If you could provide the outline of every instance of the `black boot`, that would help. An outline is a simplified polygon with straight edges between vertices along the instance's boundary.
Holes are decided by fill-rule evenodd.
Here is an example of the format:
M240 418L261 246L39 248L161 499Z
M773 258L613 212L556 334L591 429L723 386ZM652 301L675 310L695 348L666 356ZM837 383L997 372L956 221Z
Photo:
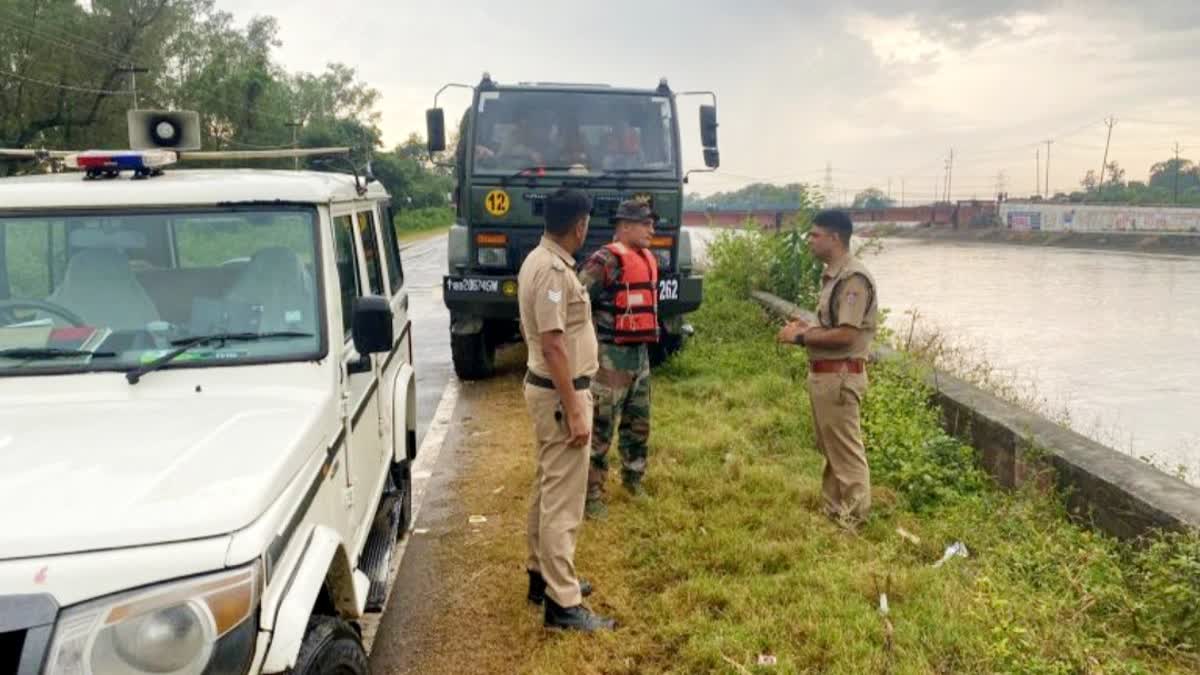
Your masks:
M544 577L538 572L527 570L529 577L529 590L527 596L530 603L536 604L540 604L544 601L546 584ZM587 597L591 595L593 588L591 583L583 579L579 579L580 592L583 597Z
M544 627L552 629L573 630L584 632L593 632L605 630L615 630L616 622L612 619L607 618L594 613L581 604L571 607L561 607L548 596L545 601L544 622Z

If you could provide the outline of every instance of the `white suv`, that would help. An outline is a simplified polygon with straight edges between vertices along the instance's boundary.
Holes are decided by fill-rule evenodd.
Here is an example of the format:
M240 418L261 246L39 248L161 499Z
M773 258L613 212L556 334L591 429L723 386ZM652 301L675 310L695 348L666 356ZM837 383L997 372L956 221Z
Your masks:
M118 169L86 177L77 173L0 180L0 514L0 673L38 674L316 672L367 672L361 625L386 604L393 550L409 525L415 437L415 383L403 272L386 192L376 183L340 174L252 170L172 171L136 180Z

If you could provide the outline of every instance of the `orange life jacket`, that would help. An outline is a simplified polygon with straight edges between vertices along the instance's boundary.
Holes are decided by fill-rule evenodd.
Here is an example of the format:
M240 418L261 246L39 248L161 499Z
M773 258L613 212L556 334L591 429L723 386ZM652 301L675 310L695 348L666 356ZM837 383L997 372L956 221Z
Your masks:
M658 276L657 258L648 250L628 247L618 242L612 242L604 247L616 256L620 262L621 274L615 285L612 308L615 322L612 331L605 327L598 327L597 332L600 340L617 344L657 343L659 339L657 309L658 292L657 288Z

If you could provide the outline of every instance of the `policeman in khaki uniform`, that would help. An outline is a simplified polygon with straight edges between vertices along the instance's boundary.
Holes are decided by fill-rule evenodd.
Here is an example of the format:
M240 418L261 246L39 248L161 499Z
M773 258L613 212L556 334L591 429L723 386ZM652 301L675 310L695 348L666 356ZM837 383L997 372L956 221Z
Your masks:
M590 593L590 585L577 579L574 562L577 530L583 518L588 474L592 408L590 382L598 367L597 346L588 294L575 275L573 256L586 239L592 202L584 191L562 188L553 193L545 202L545 232L539 246L527 256L518 274L518 294L521 329L529 349L524 394L537 442L537 476L528 523L528 547L529 601L544 602L544 626L590 632L615 628L614 621L595 614L582 605L582 597Z
M865 366L878 320L875 282L863 263L850 253L850 242L853 226L849 216L842 211L828 210L816 214L809 236L810 250L825 264L818 307L819 326L811 326L797 318L780 330L777 338L779 342L804 346L809 356L808 390L810 395L817 446L826 459L823 477L823 494L826 514L844 525L855 525L866 519L870 505L870 478L860 422L860 405L868 384Z

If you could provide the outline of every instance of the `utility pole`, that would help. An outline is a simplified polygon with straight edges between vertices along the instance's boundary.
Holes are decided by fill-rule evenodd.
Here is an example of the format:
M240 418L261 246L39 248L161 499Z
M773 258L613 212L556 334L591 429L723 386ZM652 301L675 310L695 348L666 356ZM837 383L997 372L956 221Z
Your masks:
M131 79L131 88L133 108L135 110L139 109L137 92L136 75L140 73L144 74L149 72L148 68L131 65L118 69L118 72L129 74Z
M952 181L954 157L954 151L952 147L950 150L948 163L947 186L947 200L952 202Z
M1174 145L1175 158L1174 175L1173 203L1178 203L1179 178L1180 168L1180 155L1182 148L1177 140Z
M1037 169L1035 188L1035 196L1041 192L1041 173L1040 150L1040 145L1035 150L1035 157Z
M286 123L283 125L292 129L292 149L298 149L298 129L302 126L301 122L293 120ZM297 155L294 159L294 170L298 171L300 168L300 161Z
M1108 128L1106 142L1097 189L1099 193L1103 191L1104 175L1107 165L1107 158L1109 151L1110 144L1113 126L1115 126L1116 118L1111 115L1104 120Z
M1005 191L1007 179L1005 173L1002 169L997 175L996 180L996 186L997 200L999 200L999 195Z
M1045 140L1047 151L1047 157L1045 167L1045 195L1047 199L1052 198L1052 194L1050 190L1050 152L1051 146L1054 141L1050 139Z

